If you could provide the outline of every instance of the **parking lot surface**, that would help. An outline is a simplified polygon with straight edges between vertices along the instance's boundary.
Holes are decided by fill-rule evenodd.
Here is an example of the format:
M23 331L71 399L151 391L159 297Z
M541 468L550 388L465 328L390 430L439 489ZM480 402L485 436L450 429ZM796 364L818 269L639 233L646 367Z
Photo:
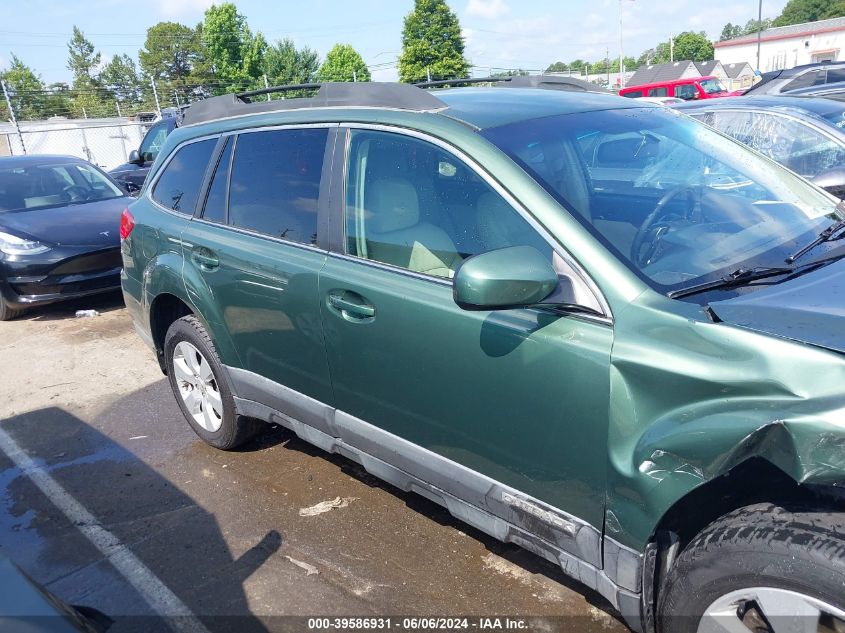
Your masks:
M545 617L544 630L627 631L608 603L535 555L497 542L452 519L445 510L420 497L383 484L346 459L321 452L282 429L272 427L242 449L228 454L205 445L189 429L153 356L136 335L117 295L41 310L0 326L0 552L65 601L95 607L117 620L112 630L274 631L290 629L286 615L313 616L497 615ZM77 308L96 308L100 317L75 319ZM182 615L168 621L149 618L159 615Z

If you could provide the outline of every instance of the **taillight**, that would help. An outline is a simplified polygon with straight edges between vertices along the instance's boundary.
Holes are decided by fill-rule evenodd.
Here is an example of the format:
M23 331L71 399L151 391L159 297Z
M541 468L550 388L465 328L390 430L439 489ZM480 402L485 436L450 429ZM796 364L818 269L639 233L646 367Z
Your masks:
M135 225L134 218L127 207L123 212L121 218L119 233L121 240L125 240L131 233Z

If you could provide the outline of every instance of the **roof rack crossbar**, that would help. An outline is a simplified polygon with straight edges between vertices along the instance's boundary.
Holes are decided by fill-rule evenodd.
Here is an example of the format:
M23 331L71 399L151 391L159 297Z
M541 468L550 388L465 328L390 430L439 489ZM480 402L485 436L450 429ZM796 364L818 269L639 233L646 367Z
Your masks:
M213 97L197 102L187 109L183 118L183 125L191 125L228 117L311 108L342 107L372 107L397 109L421 112L436 111L446 108L446 104L431 93L409 84L372 82L327 82L278 86ZM317 91L311 96L270 101L252 101L251 97L274 93L307 90Z

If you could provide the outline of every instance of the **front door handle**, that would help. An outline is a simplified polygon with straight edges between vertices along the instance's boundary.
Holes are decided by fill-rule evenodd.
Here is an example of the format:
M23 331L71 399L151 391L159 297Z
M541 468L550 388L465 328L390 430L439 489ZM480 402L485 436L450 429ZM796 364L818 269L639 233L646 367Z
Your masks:
M328 295L328 300L331 306L340 311L344 317L350 317L358 319L372 319L375 315L375 309L373 306L361 301L352 300L346 296L332 293Z
M209 271L216 270L219 266L219 258L210 251L196 251L192 253L192 259L202 270Z

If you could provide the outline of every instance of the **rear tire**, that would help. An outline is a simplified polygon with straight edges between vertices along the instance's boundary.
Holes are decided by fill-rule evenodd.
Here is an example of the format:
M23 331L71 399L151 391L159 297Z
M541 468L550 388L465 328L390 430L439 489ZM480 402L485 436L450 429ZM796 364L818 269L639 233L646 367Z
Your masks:
M237 415L234 399L224 370L209 335L196 317L189 315L176 320L166 332L164 347L164 357L169 381L179 406L192 429L204 441L210 445L223 450L230 450L244 443L256 433L261 422Z
M667 575L658 602L659 632L664 633L693 633L707 631L743 630L743 625L751 631L774 631L786 615L795 615L803 609L810 614L817 608L826 617L843 620L838 626L845 627L845 513L804 509L792 511L770 504L757 504L738 509L712 523L694 538L679 556Z
M14 319L22 314L26 310L19 308L12 308L0 293L0 321L8 321Z

